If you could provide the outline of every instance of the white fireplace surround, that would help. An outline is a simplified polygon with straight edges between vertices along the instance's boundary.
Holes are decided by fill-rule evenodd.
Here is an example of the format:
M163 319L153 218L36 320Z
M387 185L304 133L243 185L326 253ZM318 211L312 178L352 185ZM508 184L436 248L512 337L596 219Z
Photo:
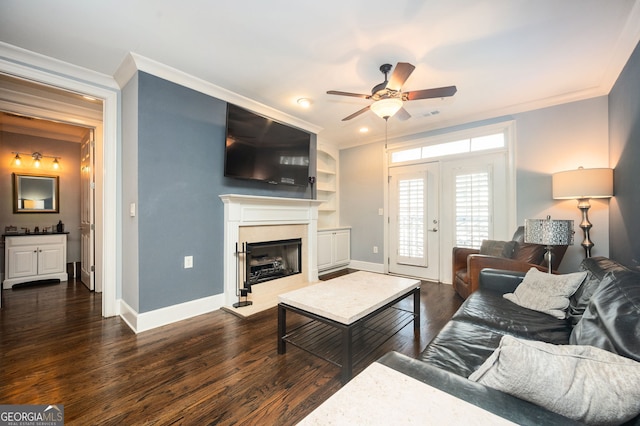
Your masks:
M318 205L323 202L316 200L228 194L219 195L224 204L224 291L225 303L228 307L239 300L236 294L237 283L236 244L240 244L239 237L240 227L251 226L286 225L306 225L307 256L303 261L303 273L306 273L308 282L313 282L318 280L317 255L317 235Z

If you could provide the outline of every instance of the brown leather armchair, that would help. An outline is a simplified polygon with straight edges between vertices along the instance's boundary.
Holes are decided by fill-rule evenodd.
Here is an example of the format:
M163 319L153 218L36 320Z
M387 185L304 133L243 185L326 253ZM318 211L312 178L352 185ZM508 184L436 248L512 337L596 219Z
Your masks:
M544 257L546 250L544 245L524 243L524 227L522 226L517 229L512 238L515 243L513 251L506 252L500 256L480 254L482 250L457 247L453 247L453 287L458 294L465 299L478 288L479 274L482 269L489 268L525 272L534 267L542 271L548 271L547 263ZM556 269L564 256L568 246L554 246L552 253L552 267Z

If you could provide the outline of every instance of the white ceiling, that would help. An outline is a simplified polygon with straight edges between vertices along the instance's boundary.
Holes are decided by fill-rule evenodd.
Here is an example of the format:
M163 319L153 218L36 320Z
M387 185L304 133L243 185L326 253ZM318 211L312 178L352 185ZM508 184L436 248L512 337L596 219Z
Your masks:
M320 140L344 147L384 138L384 121L369 111L346 123L340 120L371 103L366 99L326 95L327 90L367 93L384 79L378 68L383 63L409 62L417 67L402 89L413 90L452 85L459 89L454 98L411 101L404 106L413 117L405 121L389 119L389 137L394 137L607 94L640 39L640 0L335 0L313 1L287 0L239 0L231 1L189 0L86 0L1 0L0 5L0 41L112 76L131 51L321 127ZM312 99L311 107L303 110L295 102L300 96ZM366 135L358 132L363 125L371 129Z

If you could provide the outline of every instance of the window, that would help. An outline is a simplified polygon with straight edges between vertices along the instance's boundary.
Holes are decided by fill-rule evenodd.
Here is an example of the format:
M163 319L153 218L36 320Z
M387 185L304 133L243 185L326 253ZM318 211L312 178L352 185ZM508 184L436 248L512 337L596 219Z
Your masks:
M459 247L478 248L481 246L482 240L489 238L490 230L490 214L491 200L490 187L490 174L487 172L463 173L455 175L455 245Z
M502 149L506 147L505 134L501 132L482 136L474 137L431 145L426 145L421 147L399 150L391 153L391 163L395 164L439 157L444 157L488 150Z
M398 182L398 257L405 258L424 259L424 254L425 215L424 206L424 195L425 191L423 178L418 178L414 179L403 179Z

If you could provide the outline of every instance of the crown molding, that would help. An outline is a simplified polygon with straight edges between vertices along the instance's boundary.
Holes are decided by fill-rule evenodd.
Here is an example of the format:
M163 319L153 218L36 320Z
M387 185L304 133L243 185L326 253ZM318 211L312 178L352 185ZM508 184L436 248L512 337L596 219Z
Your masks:
M132 52L130 52L124 60L114 76L120 87L124 87L138 70L161 78L174 83L239 106L271 118L316 134L320 132L323 128L263 104L199 78L193 76L182 71Z
M21 75L20 71L13 71L11 64L19 68L27 66L31 69L31 72L37 75L39 73L43 75L41 82L50 79L52 74L56 74L62 76L72 76L75 81L94 86L99 86L113 90L118 90L119 88L113 77L65 62L58 59L47 56L18 47L4 42L0 42L0 56L1 62L0 71L15 75Z

